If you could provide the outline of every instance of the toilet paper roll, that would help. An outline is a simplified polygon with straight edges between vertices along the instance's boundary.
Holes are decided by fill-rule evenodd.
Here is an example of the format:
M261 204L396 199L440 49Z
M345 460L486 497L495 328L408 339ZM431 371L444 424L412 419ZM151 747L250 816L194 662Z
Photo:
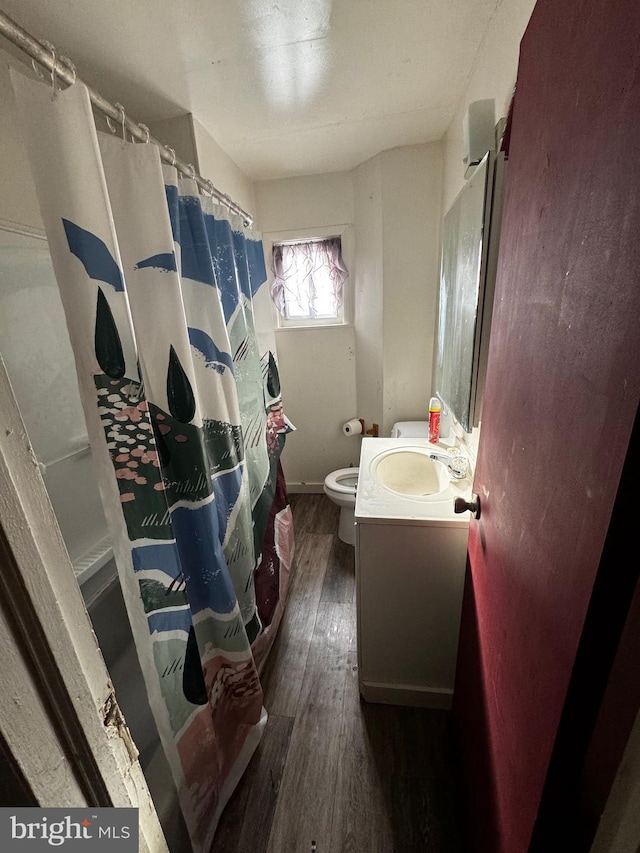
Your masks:
M362 434L362 425L359 419L352 419L343 424L343 433L348 436Z

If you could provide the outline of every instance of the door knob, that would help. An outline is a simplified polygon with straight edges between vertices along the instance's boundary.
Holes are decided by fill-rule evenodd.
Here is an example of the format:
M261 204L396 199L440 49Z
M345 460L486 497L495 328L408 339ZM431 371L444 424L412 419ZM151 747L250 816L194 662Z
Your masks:
M469 510L477 520L480 518L481 511L479 495L473 494L471 496L471 500L468 501L460 497L454 499L454 512L459 514Z

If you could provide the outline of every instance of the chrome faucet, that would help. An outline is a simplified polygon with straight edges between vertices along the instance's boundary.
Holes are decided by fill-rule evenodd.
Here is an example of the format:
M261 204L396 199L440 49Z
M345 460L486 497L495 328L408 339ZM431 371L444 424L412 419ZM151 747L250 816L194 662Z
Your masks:
M456 479L462 479L466 477L468 466L467 460L463 452L455 448L454 451L447 453L434 453L430 454L430 458L443 463L451 473L452 477Z

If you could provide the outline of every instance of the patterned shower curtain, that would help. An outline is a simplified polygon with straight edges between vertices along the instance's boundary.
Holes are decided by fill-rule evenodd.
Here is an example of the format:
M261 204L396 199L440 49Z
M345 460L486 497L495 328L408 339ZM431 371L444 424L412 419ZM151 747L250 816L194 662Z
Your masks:
M221 812L258 743L266 720L259 674L281 618L293 548L293 528L279 457L290 425L283 413L276 361L272 352L259 353L251 299L266 279L261 241L210 199L199 195L196 183L162 164L155 145L135 144L96 131L87 89L80 83L53 95L50 87L13 72L13 80L43 218L75 356L80 391L102 499L113 542L120 579L150 701L195 851L208 851Z

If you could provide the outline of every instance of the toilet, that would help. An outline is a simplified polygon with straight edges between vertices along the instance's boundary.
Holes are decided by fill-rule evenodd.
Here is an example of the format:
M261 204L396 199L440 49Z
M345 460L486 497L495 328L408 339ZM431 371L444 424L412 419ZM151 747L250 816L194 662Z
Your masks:
M356 491L359 470L356 466L337 470L326 476L324 483L324 492L331 500L341 508L340 512L338 536L340 540L350 545L355 545L355 513ZM428 438L428 422L412 421L410 422L398 422L393 425L391 432L391 437Z
M355 513L356 491L359 468L351 467L336 470L327 475L324 482L324 492L340 508L338 536L340 540L350 545L355 545Z
M390 433L392 438L413 438L428 439L429 435L429 426L428 421L407 421L403 422L395 422Z

